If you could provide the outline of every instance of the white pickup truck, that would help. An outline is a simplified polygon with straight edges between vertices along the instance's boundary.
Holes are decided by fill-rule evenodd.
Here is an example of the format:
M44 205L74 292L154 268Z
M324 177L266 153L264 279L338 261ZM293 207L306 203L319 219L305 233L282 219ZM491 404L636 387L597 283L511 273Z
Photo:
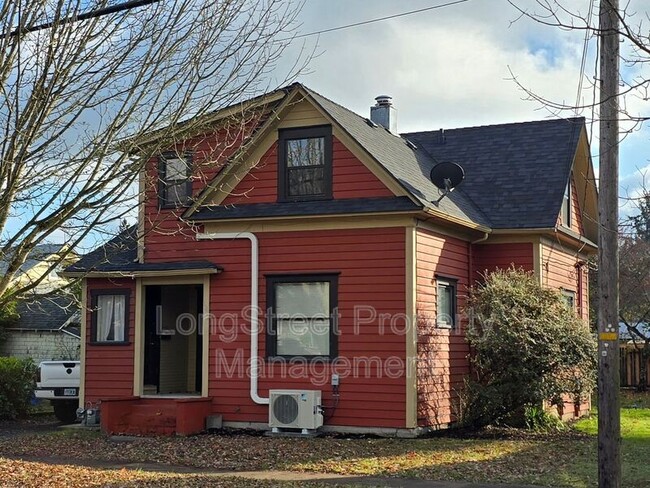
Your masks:
M77 415L76 411L78 407L80 380L80 361L42 361L38 367L37 378L35 394L36 398L50 400L54 408L54 413L57 419L64 423L74 423L77 419Z

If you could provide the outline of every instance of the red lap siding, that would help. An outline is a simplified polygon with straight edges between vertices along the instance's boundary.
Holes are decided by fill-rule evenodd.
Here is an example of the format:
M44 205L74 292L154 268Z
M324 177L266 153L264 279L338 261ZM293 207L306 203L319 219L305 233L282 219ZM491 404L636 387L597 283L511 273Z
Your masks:
M482 281L486 272L491 272L497 269L507 269L513 266L528 271L534 271L533 243L504 243L502 244L492 244L474 245L472 248L472 255L475 280Z
M417 235L417 270L418 354L417 384L418 398L418 425L423 426L446 425L455 420L455 411L457 404L457 391L462 388L464 376L470 371L467 356L469 350L464 338L464 329L467 324L463 314L467 297L469 258L469 243L464 241L419 229ZM437 277L457 280L457 301L456 312L457 326L453 331L436 328Z
M86 340L84 398L86 402L95 402L103 398L125 397L133 395L134 361L135 295L135 284L133 279L87 279L87 283ZM126 289L130 290L128 318L128 335L129 343L125 345L96 345L90 344L92 327L91 294L93 290L110 290L108 289L122 290Z
M340 319L339 356L342 360L336 371L341 376L339 404L328 425L379 427L405 427L405 377L398 364L405 356L405 341L403 319L405 308L405 228L395 228L259 233L260 269L259 293L261 310L266 310L266 274L301 273L339 273L338 298ZM147 243L146 262L180 261L206 259L223 266L224 272L211 278L211 311L214 315L210 339L209 394L213 399L215 412L223 415L225 421L268 422L268 407L254 404L250 398L248 373L250 352L249 320L245 314L250 303L250 242L246 240L221 240L197 241L181 232L170 235L153 234ZM269 389L322 389L325 406L332 406L331 379L332 367L328 364L312 364L302 370L298 367L287 368L284 376L281 365L262 367L259 394L266 397ZM365 307L361 319L355 328L355 307ZM260 354L265 355L265 338L262 333L259 343ZM371 318L371 309L378 315ZM262 316L261 327L266 327ZM391 329L391 320L396 318Z
M333 179L332 186L334 199L373 197L386 197L393 196L392 192L378 179L337 139L333 137ZM277 143L273 145L260 160L256 167L248 173L225 200L223 204L272 203L277 201L277 177L278 173L277 160Z

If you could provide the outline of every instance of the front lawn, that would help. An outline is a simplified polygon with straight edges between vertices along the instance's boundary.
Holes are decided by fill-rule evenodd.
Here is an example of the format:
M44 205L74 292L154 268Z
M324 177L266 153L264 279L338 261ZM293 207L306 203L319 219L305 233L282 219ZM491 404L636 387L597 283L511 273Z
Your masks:
M271 438L258 435L204 435L185 438L146 438L117 442L97 433L82 431L56 431L0 441L0 456L64 456L70 459L87 459L117 462L150 462L233 470L259 470L270 469L444 480L533 484L557 487L566 486L582 488L596 486L596 417L579 421L571 431L546 435L512 431L499 431L473 438L442 436L420 439L381 439L324 437L315 439ZM630 488L648 487L650 481L650 466L646 461L650 456L650 409L626 408L622 410L623 454L623 486Z

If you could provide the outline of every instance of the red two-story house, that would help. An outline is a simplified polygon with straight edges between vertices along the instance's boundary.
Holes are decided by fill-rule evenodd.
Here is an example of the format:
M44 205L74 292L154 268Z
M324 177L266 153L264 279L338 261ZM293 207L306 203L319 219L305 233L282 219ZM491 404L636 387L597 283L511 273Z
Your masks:
M588 318L587 258L597 250L597 195L584 120L577 118L398 134L391 99L381 96L366 119L298 83L238 106L212 115L210 132L186 138L150 160L142 178L139 224L67 269L68 276L83 276L83 300L81 405L99 405L104 431L126 433L190 433L203 430L206 424L266 429L299 418L293 427L334 431L413 435L428 429L449 427L456 419L457 393L469 371L464 307L469 288L487 271L514 265L531 271L542 284L562 291L580 316ZM461 164L465 180L444 199L429 178L433 165L449 161ZM251 109L259 113L246 137L232 136L232 118ZM583 407L570 405L563 411L578 414Z

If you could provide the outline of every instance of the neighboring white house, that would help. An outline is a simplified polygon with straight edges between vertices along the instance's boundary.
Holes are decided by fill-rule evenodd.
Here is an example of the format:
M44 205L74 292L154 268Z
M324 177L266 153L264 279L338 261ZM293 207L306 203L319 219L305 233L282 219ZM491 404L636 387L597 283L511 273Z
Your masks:
M0 346L0 355L25 358L30 357L37 363L46 360L78 359L80 344L80 320L79 306L76 299L62 292L55 292L45 296L22 299L17 306L17 311L20 317L16 326L7 329L7 337Z
M17 305L17 311L20 317L16 325L7 328L6 338L0 345L0 356L30 357L37 363L44 360L75 359L79 357L80 338L79 331L79 304L68 292L60 289L69 282L58 275L57 270L65 267L77 260L77 256L73 254L53 270L48 270L64 248L63 244L40 244L32 250L12 281L12 285L24 285L46 274L45 278L34 288L30 294L20 300ZM0 276L6 271L7 263L0 260Z

